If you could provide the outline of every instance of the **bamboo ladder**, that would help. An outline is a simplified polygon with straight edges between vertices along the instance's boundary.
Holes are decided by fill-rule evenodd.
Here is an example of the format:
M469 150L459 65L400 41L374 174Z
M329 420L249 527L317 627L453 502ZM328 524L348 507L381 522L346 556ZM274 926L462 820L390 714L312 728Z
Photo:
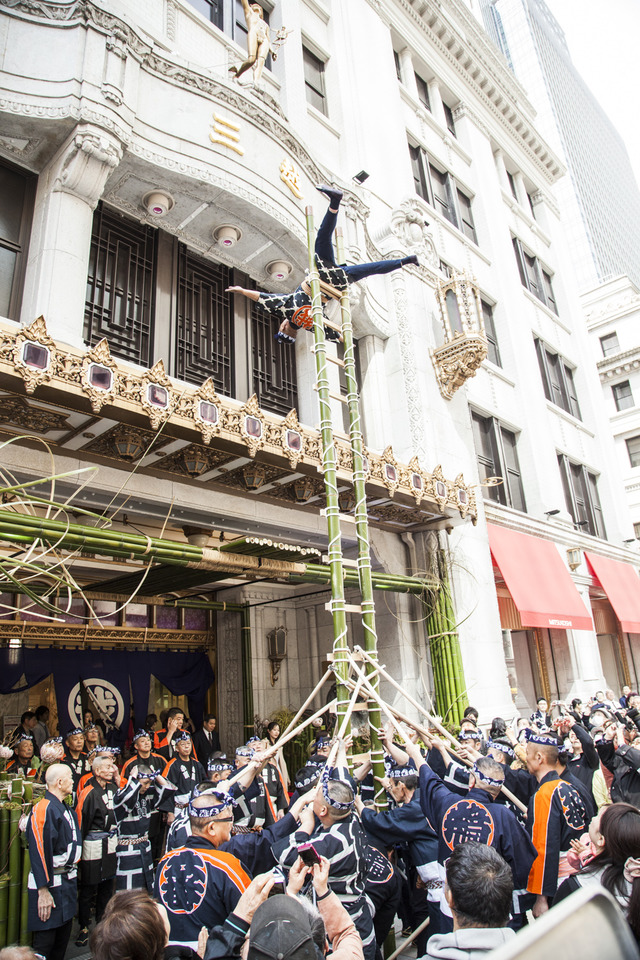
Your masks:
M364 649L371 659L364 664L368 680L377 693L380 681L374 667L377 662L377 643L365 484L364 456L352 326L348 290L342 291L340 298L341 326L336 328L343 334L345 359L341 360L327 353L324 326L329 324L323 317L320 281L314 256L315 234L312 206L306 209L307 236L309 259L309 282L312 304L314 347L319 405L328 534L328 557L331 573L331 600L328 606L332 614L334 633L333 655L337 689L337 725L340 730L347 710L350 697L347 682L349 672L346 612L361 613L364 634ZM355 522L358 551L357 565L361 604L349 606L345 604L344 571L345 561L342 554L341 522L354 522L354 516L340 513L337 486L336 455L330 401L332 397L347 405L353 472L353 484L356 501ZM368 712L371 737L371 755L374 777L384 777L383 751L378 734L381 724L381 708L372 698L368 698ZM331 394L328 373L328 361L344 368L347 387L346 396ZM375 801L378 808L386 807L386 795L377 780ZM342 233L338 230L336 234L337 262L344 262Z

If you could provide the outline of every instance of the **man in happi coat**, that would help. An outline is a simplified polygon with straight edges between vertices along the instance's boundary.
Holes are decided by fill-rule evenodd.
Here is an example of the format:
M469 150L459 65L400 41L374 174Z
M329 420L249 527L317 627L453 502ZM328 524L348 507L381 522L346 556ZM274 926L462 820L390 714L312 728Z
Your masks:
M34 778L37 774L37 769L31 764L34 756L35 743L33 737L28 734L22 734L13 745L14 751L14 756L8 763L6 767L6 772L21 776L24 778Z
M464 797L450 790L424 759L418 746L413 743L406 743L404 749L419 771L421 809L438 836L438 861L442 895L438 905L441 916L434 921L434 932L447 933L453 930L453 920L450 908L444 896L445 864L457 844L473 841L494 847L511 867L514 881L514 916L518 917L516 924L521 924L520 893L526 890L529 872L537 854L529 837L513 812L495 800L504 782L504 770L497 762L485 756L478 759L471 770L469 789Z
M69 767L55 762L46 771L46 793L34 806L27 821L26 834L29 848L30 866L28 881L28 929L33 932L32 949L46 960L63 960L70 936L77 900L77 866L81 853L81 840L75 811L64 803L64 799L72 793L73 777Z
M160 802L159 808L167 813L167 821L170 825L179 810L183 809L188 803L194 787L207 779L204 767L192 755L192 739L188 731L181 731L172 739L176 755L166 763L162 776L177 788L173 794L167 793Z
M248 766L254 758L258 763L259 767L256 771L251 788L247 790L237 797L237 803L234 808L234 825L255 828L269 826L277 820L277 815L268 790L262 775L264 764L260 759L260 754L255 751L252 745L258 738L248 741L246 746L237 748L235 752L235 762L236 772Z
M372 914L365 892L367 868L366 857L366 835L354 812L354 791L348 779L348 766L343 742L341 741L335 768L324 767L314 799L313 810L320 824L310 831L303 825L292 835L274 845L273 852L283 867L291 868L298 859L298 846L311 841L318 854L330 861L329 884L351 917L362 940L365 960L374 960L376 948Z
M95 897L95 910L96 922L100 921L109 900L113 893L117 864L116 849L117 835L113 799L117 788L115 781L118 775L117 766L110 755L99 755L92 761L93 776L79 795L76 810L82 837L82 853L78 907L79 932L76 941L76 946L85 946L88 942L88 931L92 902Z
M232 912L251 880L241 863L234 855L217 849L229 839L233 821L232 798L215 790L199 794L188 803L192 834L184 846L165 854L159 864L155 879L154 896L166 909L170 926L169 943L182 945L197 949L198 937L203 926L209 929L224 922Z
M537 854L529 874L527 890L536 897L532 908L533 916L538 917L549 908L549 901L556 893L559 881L569 875L570 869L567 859L572 840L578 840L589 825L585 804L576 787L562 779L557 772L559 753L557 736L528 730L526 753L527 770L537 779L538 788L529 802L527 821L527 830L531 837Z
M135 753L124 764L121 771L120 786L124 787L134 765L140 763L161 774L167 765L167 760L160 754L152 750L152 735L145 729L139 729L134 735L132 743ZM149 836L154 866L157 864L162 854L162 844L164 832L163 825L163 815L158 806L150 812Z
M130 775L124 786L114 796L114 811L117 824L117 861L116 890L146 888L151 893L153 889L153 859L150 834L150 826L153 814L165 794L174 792L176 788L161 776L158 772L140 762L129 769Z
M80 727L77 727L70 730L65 737L65 753L62 761L71 768L74 782L73 787L74 800L76 800L79 781L85 773L89 772L91 768L87 761L87 755L84 748L85 744L84 730Z

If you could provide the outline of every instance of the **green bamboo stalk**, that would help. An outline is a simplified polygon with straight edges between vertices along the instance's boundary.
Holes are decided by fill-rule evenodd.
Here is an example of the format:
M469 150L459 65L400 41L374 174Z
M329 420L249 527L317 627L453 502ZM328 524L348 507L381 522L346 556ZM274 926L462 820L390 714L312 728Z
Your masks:
M344 354L343 358L347 389L347 401L349 417L349 429L353 466L353 484L356 501L355 510L356 531L358 551L358 577L361 596L362 622L364 637L364 650L377 662L377 638L366 495L364 461L364 445L361 424L352 324L348 291L344 289L340 297L342 334L344 343ZM380 707L371 698L368 711L371 742L371 757L374 777L384 778L384 753L377 731L381 728L382 722ZM379 677L373 665L367 662L365 666L367 678L379 696ZM376 786L375 801L377 809L387 809L386 791L380 786ZM342 231L338 230L336 234L336 248L338 263L345 262Z
M30 869L30 857L28 848L23 849L21 886L20 907L20 927L19 942L21 946L30 945L31 941L31 935L28 929L28 880Z
M241 637L243 684L244 727L247 740L253 734L254 726L254 711L251 648L251 632L250 609L249 604L244 604L241 613Z
M5 874L8 868L9 825L10 821L10 816L8 806L5 801L0 807L0 874Z
M20 920L20 901L22 876L21 871L21 848L19 830L19 822L21 814L21 804L14 802L9 803L10 817L9 858L8 916L7 925L7 941L8 945L16 944L19 936Z
M347 626L345 608L344 584L336 468L336 459L330 401L330 389L327 367L323 314L319 278L315 261L315 233L312 207L308 206L305 210L309 261L309 279L311 294L318 397L323 458L323 471L326 495L326 513L328 533L328 553L331 572L331 606L334 634L334 666L336 678L337 704L337 723L339 729L350 699L346 684L348 674L347 649Z
M4 948L7 944L8 904L9 875L6 873L0 876L0 949Z

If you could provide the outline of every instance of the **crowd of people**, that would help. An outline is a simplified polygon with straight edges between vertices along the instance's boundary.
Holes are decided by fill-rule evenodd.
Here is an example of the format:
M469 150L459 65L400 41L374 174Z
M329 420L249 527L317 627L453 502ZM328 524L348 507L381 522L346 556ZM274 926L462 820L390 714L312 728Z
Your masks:
M155 717L133 735L126 760L104 742L104 732L90 714L63 738L50 738L45 709L23 715L14 737L14 757L7 770L44 778L47 792L34 806L26 826L30 854L29 919L34 951L45 960L63 960L77 916L76 945L87 945L96 960L239 957L246 941L252 959L311 960L330 952L340 960L374 960L398 917L404 936L413 935L418 957L456 958L482 956L515 936L516 931L583 887L603 887L616 898L636 939L640 942L640 748L640 697L625 686L619 699L608 689L583 702L538 701L534 713L511 724L499 717L483 732L475 709L467 708L455 749L434 730L386 727L379 732L385 755L385 776L375 780L368 755L349 763L350 742L318 729L306 765L289 781L276 722L228 756L222 751L213 715L206 715L201 731L191 732L179 707L168 711L163 729L155 730ZM386 793L386 810L373 801Z

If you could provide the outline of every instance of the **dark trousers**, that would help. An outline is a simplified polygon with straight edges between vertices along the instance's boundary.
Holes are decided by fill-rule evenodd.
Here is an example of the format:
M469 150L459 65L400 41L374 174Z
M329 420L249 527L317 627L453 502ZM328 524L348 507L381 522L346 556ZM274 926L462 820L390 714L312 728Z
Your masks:
M318 258L330 266L336 267L332 238L337 222L337 213L333 213L327 210L316 236L315 253ZM372 275L385 274L400 268L405 264L401 258L382 261L343 266L343 269L349 283L353 283Z
M78 898L78 920L81 928L87 928L90 920L92 902L95 896L95 918L97 923L101 920L107 904L114 892L114 888L115 878L110 878L95 884L89 884L83 883L80 885Z
M34 952L41 955L47 960L63 960L69 941L72 927L73 919L71 919L61 926L51 929L35 931L32 935L32 947Z

